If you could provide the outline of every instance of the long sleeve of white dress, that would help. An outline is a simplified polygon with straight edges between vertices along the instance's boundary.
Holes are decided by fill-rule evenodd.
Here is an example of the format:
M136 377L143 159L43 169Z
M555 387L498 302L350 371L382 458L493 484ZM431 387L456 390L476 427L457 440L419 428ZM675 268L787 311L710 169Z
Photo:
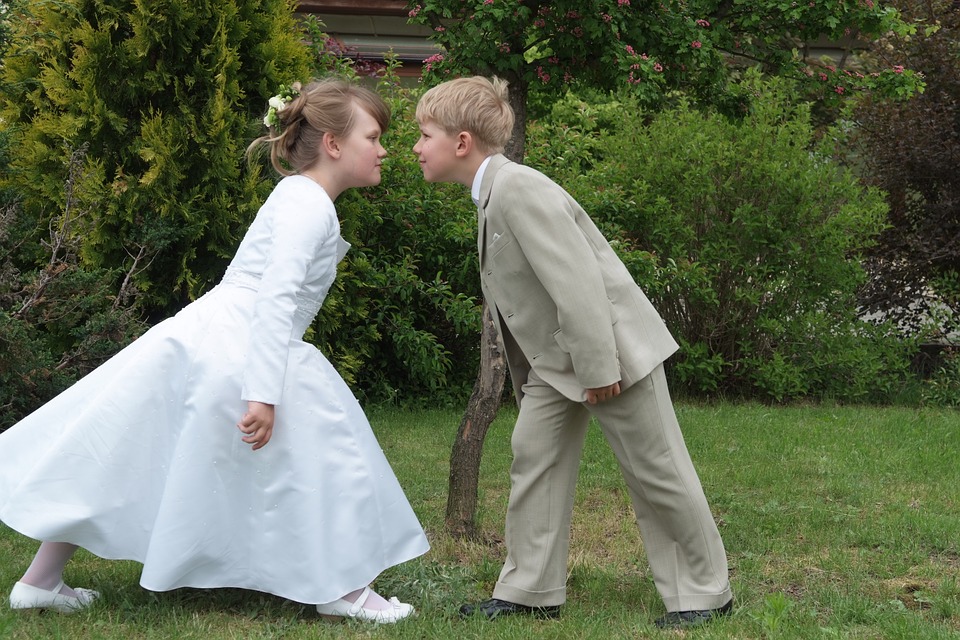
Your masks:
M300 319L310 322L322 302L335 276L335 266L343 243L339 236L339 225L333 203L319 185L302 176L292 176L282 180L261 208L231 263L230 271L239 270L259 279L243 378L242 399L276 405L282 401L289 343L301 339L306 326Z

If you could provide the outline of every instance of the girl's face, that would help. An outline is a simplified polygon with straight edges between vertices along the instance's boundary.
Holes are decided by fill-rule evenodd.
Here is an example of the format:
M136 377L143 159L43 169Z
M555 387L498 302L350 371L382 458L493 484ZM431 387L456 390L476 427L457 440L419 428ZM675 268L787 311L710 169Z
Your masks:
M354 103L354 126L348 135L340 141L342 153L341 157L344 161L344 179L347 187L360 187L373 186L380 183L382 159L386 156L386 151L382 145L380 139L382 132L380 126L374 117L356 103Z

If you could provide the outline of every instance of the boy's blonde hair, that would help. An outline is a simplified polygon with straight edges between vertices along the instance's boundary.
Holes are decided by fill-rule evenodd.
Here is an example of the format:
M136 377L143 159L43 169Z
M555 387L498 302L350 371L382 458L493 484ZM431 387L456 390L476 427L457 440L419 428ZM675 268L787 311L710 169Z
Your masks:
M471 133L481 151L488 153L502 153L512 133L514 121L514 113L508 102L507 82L497 77L490 78L476 76L447 81L428 90L419 100L416 110L416 117L419 122L433 122L451 136L464 131Z

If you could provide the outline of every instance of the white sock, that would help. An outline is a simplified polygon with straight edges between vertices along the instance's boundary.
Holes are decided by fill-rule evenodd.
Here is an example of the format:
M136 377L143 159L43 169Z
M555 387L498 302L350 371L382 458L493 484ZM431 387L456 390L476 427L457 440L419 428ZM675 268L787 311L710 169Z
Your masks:
M376 611L387 609L392 605L381 596L371 589L370 594L363 605L364 609ZM362 593L362 588L347 594L341 598L347 602L354 603Z
M77 545L61 542L42 542L30 566L20 580L24 583L41 589L50 590L54 589L62 580L62 574L65 566L77 550ZM75 592L65 585L59 592L64 595L76 596Z

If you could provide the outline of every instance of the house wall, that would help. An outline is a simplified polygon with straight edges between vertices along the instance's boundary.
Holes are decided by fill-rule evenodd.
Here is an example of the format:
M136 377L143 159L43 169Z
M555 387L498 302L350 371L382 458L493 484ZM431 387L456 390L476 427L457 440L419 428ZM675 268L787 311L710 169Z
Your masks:
M419 77L422 61L440 50L428 40L432 30L425 26L408 24L408 11L405 0L302 0L298 6L298 13L316 16L325 26L325 30L361 58L380 61L391 50L402 64L398 74L409 77Z

